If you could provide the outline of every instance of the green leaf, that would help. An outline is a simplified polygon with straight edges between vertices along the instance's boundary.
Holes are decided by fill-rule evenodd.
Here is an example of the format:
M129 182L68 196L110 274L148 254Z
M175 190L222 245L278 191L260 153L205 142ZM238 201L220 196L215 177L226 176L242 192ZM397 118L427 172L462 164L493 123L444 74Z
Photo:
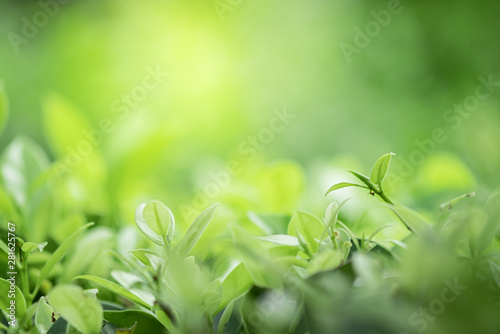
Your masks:
M233 226L231 230L235 245L238 250L242 260L250 275L256 284L262 287L275 288L280 288L282 285L281 277L278 268L268 250L264 248L256 238L237 226Z
M348 187L359 187L366 188L364 186L348 182L342 182L334 185L326 192L325 196L334 191L340 189Z
M383 230L385 229L394 226L391 224L385 224L381 226L380 226L376 229L375 230L370 236L367 240L371 242L374 237Z
M411 232L418 233L422 231L422 230L427 228L431 226L428 220L415 211L400 205L390 205L382 204L384 205L395 213L396 215Z
M494 195L489 199L485 208L487 214L487 218L478 235L470 240L474 250L480 254L488 248L488 247L493 241L496 237L500 231L500 226L498 217L500 217L500 192Z
M161 202L157 200L153 200L147 203L142 204L137 208L135 219L136 219L136 223L139 229L145 236L158 245L164 245L164 237L168 241L172 240L175 228L175 222L174 217L170 209Z
M213 281L204 289L203 294L203 312L205 312L212 317L216 315L216 311L220 304L222 296L222 281L219 277Z
M43 281L50 273L50 272L59 261L64 257L71 247L76 241L81 234L88 228L95 223L90 223L85 225L79 229L75 232L59 246L46 263L42 269L36 283L36 292Z
M379 158L375 164L372 170L371 176L370 178L373 183L380 185L385 178L389 169L391 160L393 155L396 155L393 153L388 153Z
M234 301L232 301L226 308L223 313L220 320L218 325L217 334L223 334L227 324L232 314L234 306Z
M21 208L26 208L32 196L32 186L36 180L49 166L49 160L42 148L32 140L22 136L15 139L5 150L2 157L1 166L1 174L4 186L7 191Z
M66 329L66 333L64 334L81 334L81 332L77 330L73 325L72 327L70 323L67 323Z
M137 327L137 322L135 322L131 327L125 328L117 328L116 330L116 334L135 334Z
M26 253L29 253L36 249L37 249L41 252L43 252L44 247L47 245L47 242L40 243L26 242L22 245L22 251Z
M452 206L457 203L463 199L467 198L471 198L475 196L476 194L473 192L465 194L464 194L440 205L440 210L442 211L446 210L450 210L454 207Z
M369 188L367 189L373 189L371 190L377 189L377 186L372 182L371 182L370 178L365 175L362 174L355 171L348 171L361 181Z
M175 333L175 329L174 325L175 321L175 318L169 318L174 315L167 315L164 310L163 310L157 305L155 305L156 311L154 308L153 310L159 322L161 322L165 328L166 327L168 329L169 333Z
M288 234L297 237L302 236L306 242L310 245L312 252L315 253L318 249L319 241L323 234L325 229L325 227L321 221L316 217L308 213L304 212L298 211L292 218L289 224L288 229Z
M488 262L492 276L491 274L491 277L493 281L500 290L500 266L494 262L490 260L488 260Z
M164 326L161 324L153 313L144 311L136 310L124 310L122 311L104 311L103 315L105 320L112 323L119 328L132 328L136 323L134 334L142 334L161 333L165 332Z
M243 263L240 263L226 276L222 282L222 295L221 302L218 309L215 313L219 312L223 309L232 301L238 298L247 292L254 283L248 271Z
M156 270L159 266L164 260L156 255L156 254L146 249L138 249L130 252L134 257L146 266L151 269Z
M297 238L292 236L286 235L273 235L269 236L259 237L258 239L265 241L271 242L279 245L292 246L299 246L299 242Z
M263 231L264 234L286 234L287 229L291 216L282 214L258 214L254 212L249 212L247 215L250 221Z
M0 278L0 291L2 291L0 294L0 309L5 315L9 314L8 308L11 307L13 300L15 306L16 318L18 321L22 319L26 313L26 303L25 298L23 294L20 289L16 285L14 289L15 293L15 298L11 292L11 285L10 281ZM5 317L11 321L11 318L8 316ZM13 299L10 297L14 297Z
M137 296L131 292L127 289L111 281L96 276L88 275L76 276L75 279L82 279L90 281L96 283L101 286L129 300L145 307L150 308L153 304L148 303Z
M2 240L0 238L0 249L7 254L9 253L8 247L6 243Z
M0 135L2 134L4 130L8 120L9 112L9 103L8 98L2 86L0 84Z
M309 265L308 270L309 275L313 275L319 272L332 270L338 267L342 264L343 258L342 252L339 250L329 249L322 251L315 254Z
M199 215L188 229L184 236L181 240L177 246L178 253L183 257L187 256L196 244L208 225L214 214L216 208L219 204L216 204L205 210Z
M96 298L84 293L83 289L75 285L63 284L64 285L59 285L52 289L48 297L50 304L65 320L79 331L85 334L99 334L101 330L103 317L102 312L103 314L102 306Z
M45 297L41 297L38 303L35 318L35 325L38 330L41 334L46 334L50 329L55 321L57 320L58 316L56 316L55 311L45 300Z
M99 226L88 231L83 235L70 253L69 253L65 262L65 269L63 274L59 278L59 283L70 283L75 276L86 273L90 273L99 276L107 274L106 264L110 258L106 250L111 247L114 236L113 232L110 228L103 226Z

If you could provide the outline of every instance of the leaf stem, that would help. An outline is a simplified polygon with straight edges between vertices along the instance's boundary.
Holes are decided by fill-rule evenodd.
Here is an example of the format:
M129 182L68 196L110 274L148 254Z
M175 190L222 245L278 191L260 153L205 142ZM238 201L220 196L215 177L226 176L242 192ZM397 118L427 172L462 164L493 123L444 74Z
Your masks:
M29 306L32 302L33 297L32 296L29 289L28 265L27 261L28 257L28 253L26 253L23 260L23 264L19 266L21 279L22 283L22 292L25 297L25 301ZM20 252L24 252L21 249Z

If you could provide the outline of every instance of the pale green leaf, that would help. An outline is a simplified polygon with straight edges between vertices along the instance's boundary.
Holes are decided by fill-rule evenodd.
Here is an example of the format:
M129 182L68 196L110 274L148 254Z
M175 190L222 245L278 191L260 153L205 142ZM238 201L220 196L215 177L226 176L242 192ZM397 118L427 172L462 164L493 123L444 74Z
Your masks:
M221 317L218 325L217 334L223 334L227 324L232 314L234 306L234 301L232 301L226 308L223 313Z
M264 241L265 241L274 243L279 245L290 246L299 246L299 242L297 238L292 236L279 234L277 235L273 235L261 237L257 238Z
M156 270L160 264L164 262L164 260L156 255L156 254L146 249L138 249L130 252L134 257L146 266L151 269Z
M155 243L163 246L165 237L169 242L172 239L175 228L175 222L174 217L169 208L159 201L154 200L139 206L136 212L136 223L141 232L148 238Z
M342 183L338 183L329 188L325 195L325 196L334 191L340 189L348 187L359 187L366 188L364 186L348 182L340 182Z
M134 302L147 308L150 308L152 304L148 303L137 296L129 290L111 281L96 276L86 275L81 275L83 276L78 276L74 279L82 279L90 281L95 283L113 292Z
M25 208L30 200L33 193L32 186L40 175L49 167L49 160L42 148L32 140L22 136L14 139L10 145L4 151L1 162L1 174L4 186L7 191L14 199L21 208Z
M216 204L205 210L199 215L188 229L184 236L181 240L177 246L178 253L183 257L187 256L192 249L196 244L208 225L214 214L216 208L219 204Z
M232 269L232 271L226 276L222 282L222 295L221 302L218 309L215 313L219 312L226 307L232 301L238 298L247 292L254 283L248 271L243 263L240 263Z
M292 236L299 237L299 236L303 237L305 242L309 244L313 253L317 251L320 238L321 238L325 230L324 224L316 217L308 213L304 212L298 211L292 218L289 224L288 229L288 234Z
M340 250L327 249L323 251L316 253L312 259L307 269L309 275L313 275L319 272L332 270L335 269L341 265L344 258Z
M367 189L377 189L377 187L370 179L370 178L365 175L355 171L348 171L361 181L369 188Z
M102 307L97 298L88 295L79 287L75 285L63 284L64 285L59 285L52 289L48 297L50 304L65 320L79 331L85 334L99 334L101 330L103 317L102 314Z
M7 95L5 91L1 85L0 86L0 135L3 133L9 117L9 103Z
M50 272L54 267L66 254L76 241L81 234L88 228L95 223L90 223L85 225L79 229L75 232L59 246L46 263L42 269L36 283L37 289L43 281L50 273Z
M41 252L43 252L44 247L47 245L47 242L40 243L26 242L22 245L22 251L26 253L29 253L36 249L37 249Z
M243 262L248 270L251 277L258 286L272 288L280 288L282 285L281 277L277 267L270 253L261 244L256 238L237 226L233 226L232 231L233 239Z
M55 310L45 301L45 297L41 297L38 303L35 318L35 325L38 330L41 334L45 334L49 331L53 324L57 319L59 315L56 315Z
M9 314L9 308L15 308L16 318L18 320L22 319L26 312L26 303L25 298L23 294L20 289L16 285L12 291L11 289L11 282L0 277L0 310L6 314ZM6 317L9 321L13 320L9 317ZM12 306L12 302L14 302L14 306ZM13 276L9 277L9 279Z
M385 178L389 169L391 160L394 153L388 153L379 158L375 164L372 170L371 176L370 178L373 183L380 185Z

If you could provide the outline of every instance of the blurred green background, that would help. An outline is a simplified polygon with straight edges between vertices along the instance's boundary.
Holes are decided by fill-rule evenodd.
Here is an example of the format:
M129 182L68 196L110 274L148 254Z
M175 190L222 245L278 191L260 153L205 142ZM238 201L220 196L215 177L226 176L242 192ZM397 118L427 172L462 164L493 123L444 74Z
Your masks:
M64 163L86 138L84 132L98 129L104 119L111 128L74 169L59 175L56 163L55 188L69 204L58 204L63 215L79 210L93 219L112 225L132 222L136 205L155 197L170 205L182 227L195 213L215 202L225 203L225 221L236 220L250 210L262 213L292 213L296 208L319 212L328 201L323 195L330 185L349 178L346 168L369 172L372 163L385 152L396 152L389 190L398 201L432 211L443 201L469 191L493 191L500 182L498 170L500 163L500 93L495 85L487 98L473 105L480 77L500 82L499 2L401 1L251 1L82 1L67 2L1 1L0 10L0 77L10 102L10 118L0 141L2 150L20 134L30 137L45 150L52 162ZM155 89L140 90L150 68L169 73ZM267 131L278 109L295 115L280 131ZM125 114L117 111L117 101L134 91L144 93ZM218 187L210 188L232 160L241 168L227 181L222 175ZM446 111L466 101L472 102L471 112ZM347 204L346 213L359 218L361 205ZM428 144L437 128L445 140ZM344 190L334 196L351 197L359 191ZM344 53L346 43L357 50L348 56ZM252 147L251 136L265 138ZM396 6L398 13L391 13L387 7Z

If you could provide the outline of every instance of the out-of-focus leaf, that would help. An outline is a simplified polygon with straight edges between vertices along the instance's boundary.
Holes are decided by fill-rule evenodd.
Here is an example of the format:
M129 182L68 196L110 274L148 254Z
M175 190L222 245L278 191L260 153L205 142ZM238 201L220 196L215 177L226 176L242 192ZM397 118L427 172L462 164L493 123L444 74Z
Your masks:
M0 310L6 314L10 314L8 308L11 307L11 299L8 292L11 286L11 282L0 277L0 290L2 291L0 294ZM25 298L23 294L19 288L15 285L15 296L14 300L15 302L15 306L16 319L22 319L26 312L26 303Z
M96 334L100 333L103 318L102 313L103 312L102 307L97 298L87 295L79 286L62 284L57 286L50 291L49 298L50 304L65 320L79 331L85 334Z
M249 212L247 215L251 222L258 226L265 234L286 234L287 230L288 224L291 218L289 215L279 214L258 214L254 212Z
M104 311L103 316L105 320L110 322L119 328L131 328L136 325L135 329L134 334L141 334L164 333L165 329L153 313L144 311L136 310L125 310L121 311Z
M90 223L85 225L72 234L71 236L62 243L52 255L42 269L38 278L37 279L36 286L39 287L43 281L50 273L50 272L59 261L66 255L70 248L76 241L81 234L88 228L95 223Z
M130 289L135 285L138 283L143 282L143 279L138 276L134 274L128 273L124 271L118 270L114 270L112 271L111 272L111 276L121 285L126 288Z
M89 274L102 275L106 275L108 272L106 264L106 260L109 259L109 255L105 252L112 247L111 243L114 237L113 232L109 227L99 226L85 233L75 246L73 250L68 254L65 269L63 274L60 278L60 283L69 283L76 276L84 273Z
M338 219L338 215L340 211L341 206L337 201L333 201L335 202L330 203L325 210L325 224L327 228L335 228Z
M14 199L10 197L6 190L0 184L0 220L7 221L20 221L20 216L18 210L16 209Z
M216 311L219 306L222 296L222 281L219 277L209 284L203 292L204 301L203 305L203 311L212 316L215 316Z
M299 246L299 242L297 238L292 236L286 235L272 235L268 236L260 237L258 239L265 241L271 242L279 245L292 246Z
M17 137L4 151L1 161L1 174L4 186L7 191L14 199L21 208L25 208L29 201L33 192L31 187L36 180L49 166L49 161L44 151L33 141L25 137Z
M2 86L0 84L0 135L2 134L4 130L8 120L9 112L9 102L6 94Z
M488 201L486 206L487 220L481 229L478 234L471 242L476 252L481 253L487 249L500 231L500 192L491 197Z
M223 313L220 320L218 325L217 334L223 334L227 324L232 314L234 306L234 301L232 301L226 308Z
M99 285L132 301L149 309L152 305L152 303L148 303L137 296L133 293L127 289L115 283L105 279L99 277L88 275L76 276L75 279L82 279L90 281L99 284Z
M316 217L312 215L305 212L298 211L292 218L289 224L288 229L288 234L297 237L302 236L306 242L310 245L312 252L315 253L318 249L318 245L319 240L324 233L325 227L321 221Z
M336 268L340 266L344 258L341 251L339 250L328 249L320 252L316 253L312 259L309 265L308 270L309 275L313 275L319 272L324 271L328 271Z
M116 330L116 334L135 334L136 332L137 326L137 322L135 322L131 327L127 328L117 328Z
M417 233L431 226L427 219L426 219L416 212L408 208L398 205L392 205L382 204L384 205L393 211L396 215L404 224L410 230Z
M46 302L44 297L41 297L38 303L37 309L35 317L35 325L38 330L41 334L45 334L48 332L59 316L56 314L54 309Z
M242 260L251 276L256 284L263 287L274 288L280 288L282 283L279 271L270 254L259 242L256 238L237 226L233 226L232 231L233 238Z
M156 254L146 249L138 249L130 252L134 257L146 266L151 269L156 270L161 263L165 261L164 260L156 255Z
M85 216L81 213L73 213L66 216L61 217L58 221L58 228L51 231L51 235L54 240L59 244L63 243L67 238L86 223Z
M187 256L192 249L196 244L208 225L214 214L216 208L218 204L216 204L205 210L199 215L188 229L184 236L181 240L177 246L178 253L183 257Z
M219 312L226 307L232 300L236 299L246 293L253 284L253 280L248 271L243 263L240 263L227 275L222 282L222 295L221 302L218 309L215 313Z
M440 209L443 211L444 210L450 210L454 207L452 206L457 203L463 199L467 198L471 198L475 196L475 193L473 192L465 194L464 194L440 205Z
M488 263L492 274L492 278L496 286L500 289L500 266L494 262L490 260Z

